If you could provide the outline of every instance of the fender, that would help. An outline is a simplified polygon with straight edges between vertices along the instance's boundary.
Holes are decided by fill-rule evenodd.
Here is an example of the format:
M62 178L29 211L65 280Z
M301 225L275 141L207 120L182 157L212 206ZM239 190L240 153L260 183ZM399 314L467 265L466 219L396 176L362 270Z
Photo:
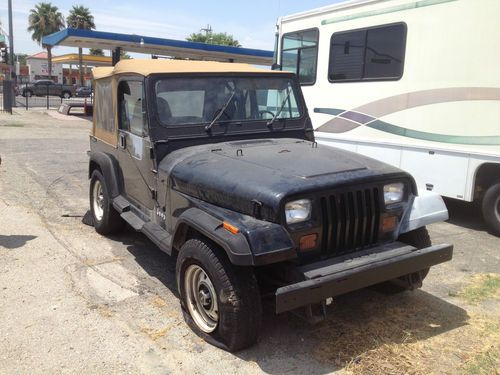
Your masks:
M231 212L231 217L228 221L241 231L235 235L223 228L224 218L220 218L220 212L215 216L197 207L192 207L183 212L179 217L174 232L174 244L184 224L188 225L216 243L223 248L232 264L243 266L253 266L274 263L293 258L297 256L294 244L287 232L280 225L254 219L247 216L237 221L235 213Z
M400 234L405 233L430 224L447 220L449 218L446 206L441 196L436 193L425 190L421 190L420 194L416 196L411 206L402 221L401 225Z
M93 171L92 164L94 163L98 165L102 172L109 193L111 198L115 198L119 195L121 190L122 182L120 171L118 164L115 158L111 155L106 153L100 152L91 152L89 156L90 157L88 178L90 178Z

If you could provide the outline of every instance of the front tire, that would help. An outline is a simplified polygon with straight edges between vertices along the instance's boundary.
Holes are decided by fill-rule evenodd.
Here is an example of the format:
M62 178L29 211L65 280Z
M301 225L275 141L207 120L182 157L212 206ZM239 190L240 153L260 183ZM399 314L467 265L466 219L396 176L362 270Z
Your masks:
M183 245L177 258L176 275L185 321L196 334L215 346L234 352L253 345L258 339L261 321L262 311L259 289L254 275L251 269L232 265L222 250L210 241L203 239L190 239Z
M62 97L62 98L67 99L71 98L71 96L72 96L70 92L63 92Z
M410 274L408 274L381 284L382 290L389 293L398 293L409 290L414 290L420 288L422 285L423 281L428 274L430 267ZM421 227L411 231L400 235L397 241L413 246L418 249L426 248L432 245L430 237L426 227Z
M500 182L497 182L488 188L483 198L482 203L482 211L483 217L491 233L497 236L500 236Z
M97 232L104 235L118 232L122 229L124 223L118 212L114 208L109 197L108 190L104 178L99 170L93 170L90 182L90 209L94 226Z

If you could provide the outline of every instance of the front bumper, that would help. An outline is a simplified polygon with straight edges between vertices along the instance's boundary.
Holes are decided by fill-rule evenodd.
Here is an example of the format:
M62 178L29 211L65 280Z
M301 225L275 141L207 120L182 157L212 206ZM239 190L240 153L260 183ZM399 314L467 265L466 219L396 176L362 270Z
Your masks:
M278 288L276 292L276 312L280 313L304 306L320 302L327 298L332 297L396 278L411 273L425 269L437 264L451 260L453 252L453 245L447 244L436 245L421 249L398 242L394 242L344 257L330 259L301 267L300 270L304 276L304 281Z

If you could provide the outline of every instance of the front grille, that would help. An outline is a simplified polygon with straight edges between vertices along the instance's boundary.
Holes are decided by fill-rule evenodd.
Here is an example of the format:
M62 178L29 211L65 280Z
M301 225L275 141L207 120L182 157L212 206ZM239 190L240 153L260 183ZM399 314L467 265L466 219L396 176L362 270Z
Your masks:
M379 203L379 188L371 188L345 192L337 193L320 198L323 224L322 239L322 254L326 256L338 255L353 252L373 245L377 243L378 237L380 208Z

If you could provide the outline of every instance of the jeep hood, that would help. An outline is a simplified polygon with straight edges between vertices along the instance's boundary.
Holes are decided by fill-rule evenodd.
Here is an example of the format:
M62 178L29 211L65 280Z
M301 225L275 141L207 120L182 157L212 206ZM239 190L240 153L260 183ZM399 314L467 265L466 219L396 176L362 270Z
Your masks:
M333 189L347 185L359 185L365 183L400 177L406 179L411 178L407 173L386 164L354 153L307 141L294 139L266 139L229 142L189 147L175 151L165 157L159 165L159 173L167 175L173 189L213 204L249 215L255 214L255 205L261 206L260 212L263 219L275 222L279 221L281 204L289 197L299 198L302 194Z

